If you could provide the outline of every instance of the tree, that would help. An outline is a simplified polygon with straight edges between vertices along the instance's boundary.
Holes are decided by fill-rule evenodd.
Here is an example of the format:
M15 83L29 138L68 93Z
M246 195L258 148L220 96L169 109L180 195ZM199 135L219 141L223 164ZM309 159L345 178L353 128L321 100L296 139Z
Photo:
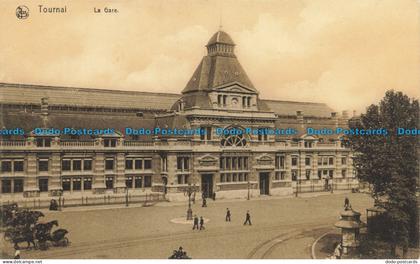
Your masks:
M368 182L373 186L372 193L376 205L385 209L390 222L389 233L394 251L399 246L406 250L410 244L416 244L418 240L418 215L416 197L416 188L419 171L419 136L411 135L398 135L397 128L415 129L420 129L419 112L419 101L410 98L402 93L391 91L386 92L385 96L378 105L372 105L368 107L366 113L349 123L352 129L386 129L388 135L352 135L348 137L349 143L355 152L354 163L359 179Z

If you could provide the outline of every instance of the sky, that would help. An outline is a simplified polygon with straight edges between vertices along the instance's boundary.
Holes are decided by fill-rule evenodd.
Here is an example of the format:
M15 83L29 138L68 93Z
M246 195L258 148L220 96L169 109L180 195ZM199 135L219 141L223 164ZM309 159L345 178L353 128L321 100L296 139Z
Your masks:
M378 102L389 89L399 90L414 98L420 98L420 35L419 0L262 0L157 0L97 1L93 0L53 1L5 0L0 2L0 82L142 91L180 93L190 78L201 59L206 53L205 44L220 27L231 36L236 44L235 52L240 62L263 99L270 99L326 103L337 111L346 110L363 112L368 105ZM50 14L40 13L38 4L47 7L67 7L67 14ZM26 20L17 19L15 13L17 5L26 5L31 12ZM94 8L102 9L106 7L119 9L117 14L94 13Z

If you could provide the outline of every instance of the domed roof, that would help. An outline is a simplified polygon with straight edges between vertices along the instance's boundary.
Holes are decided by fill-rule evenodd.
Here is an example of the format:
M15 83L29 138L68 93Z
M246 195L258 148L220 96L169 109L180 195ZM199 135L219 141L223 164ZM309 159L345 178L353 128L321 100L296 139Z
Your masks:
M211 37L207 45L208 46L216 43L220 43L232 45L235 45L232 39L226 32L222 31L218 31Z

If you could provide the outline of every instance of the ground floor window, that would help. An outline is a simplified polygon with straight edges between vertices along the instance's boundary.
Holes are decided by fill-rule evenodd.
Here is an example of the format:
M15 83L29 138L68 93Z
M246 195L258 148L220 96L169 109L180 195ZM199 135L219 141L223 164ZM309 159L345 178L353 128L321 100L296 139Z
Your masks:
M1 187L2 193L11 193L12 191L12 180L10 179L5 179L1 181L2 185L2 189Z
M291 171L292 181L297 181L298 171L297 170L293 170Z
M306 180L309 180L311 175L311 170L306 170L305 174Z
M151 176L144 176L144 187L148 188L146 187L151 187Z
M286 176L286 172L284 171L277 171L275 174L275 180L285 180Z
M81 182L81 178L79 177L75 177L77 178L73 178L73 191L81 191L81 186L82 186Z
M134 184L134 188L142 188L142 177L140 176L136 176L135 179Z
M1 192L4 193L19 193L23 192L23 179L4 179L2 180L1 181Z
M113 189L114 187L114 177L106 177L105 183L106 187L106 189Z
M13 191L14 193L18 193L23 192L24 185L23 183L23 179L15 179L13 180L14 186Z
M48 192L48 179L43 178L45 179L38 179L38 187L40 192Z
M248 179L248 173L221 173L220 176L220 182L246 182Z
M129 176L130 177L126 177L126 188L132 188L133 186L133 177Z
M74 191L91 190L92 188L92 177L63 177L62 180L62 187L63 191Z

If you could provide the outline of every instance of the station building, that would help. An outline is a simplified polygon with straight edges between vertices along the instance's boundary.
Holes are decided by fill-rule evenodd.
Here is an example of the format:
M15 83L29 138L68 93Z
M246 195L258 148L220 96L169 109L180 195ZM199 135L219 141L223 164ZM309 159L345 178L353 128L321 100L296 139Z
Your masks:
M257 90L240 64L234 52L235 44L227 33L219 31L214 34L206 45L207 55L203 57L181 94L156 93L4 83L0 83L0 123L2 130L0 145L0 199L41 197L115 194L128 192L133 193L165 193L169 200L186 200L185 191L192 186L207 197L215 195L219 198L241 198L265 195L290 195L294 193L322 191L331 188L344 191L358 186L352 163L352 153L337 135L306 135L306 127L317 129L347 127L349 119L347 112L339 114L323 103L298 102L261 99ZM127 133L127 127L137 131L150 129L172 130L179 129L198 130L205 133L187 134L163 134ZM37 133L37 128L62 130L67 129L99 129L103 131L93 135L87 134ZM243 131L247 129L295 131L292 133L220 133L220 131ZM21 136L6 132L17 128L25 132Z

